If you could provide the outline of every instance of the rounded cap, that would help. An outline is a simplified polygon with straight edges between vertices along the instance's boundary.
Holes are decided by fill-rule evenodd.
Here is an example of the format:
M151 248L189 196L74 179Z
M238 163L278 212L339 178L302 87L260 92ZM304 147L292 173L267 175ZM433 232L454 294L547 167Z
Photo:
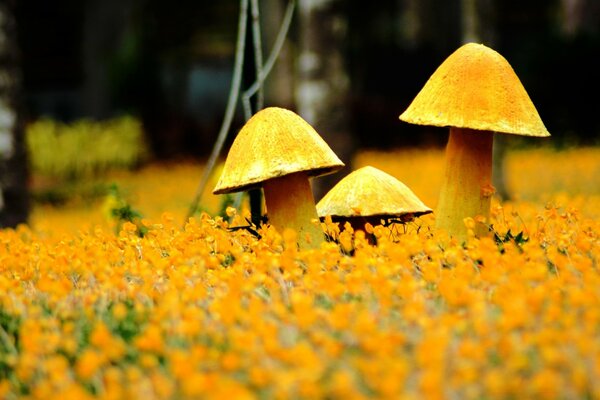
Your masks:
M342 168L344 164L336 155L311 125L294 112L286 109L275 107L269 107L258 112L246 122L235 139L230 149L220 178L212 193L221 194L246 190L259 185L264 181L298 172L306 172L308 176L319 176L332 173Z
M405 112L400 115L401 120L413 124L464 128L540 137L550 136L529 96L512 68L505 58L495 51L481 44L467 43L459 48L444 61L431 76Z
M349 174L337 183L317 204L317 212L320 218L326 216L347 218L354 217L379 217L383 218L398 217L409 214L417 216L432 212L406 185L394 177L372 166L365 166Z

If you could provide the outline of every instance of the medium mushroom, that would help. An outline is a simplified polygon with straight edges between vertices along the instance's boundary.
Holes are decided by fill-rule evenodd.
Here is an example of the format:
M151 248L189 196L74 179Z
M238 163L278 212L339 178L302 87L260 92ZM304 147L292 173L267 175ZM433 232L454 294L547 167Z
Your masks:
M396 218L403 222L408 222L419 216L432 212L406 185L394 177L372 166L365 166L350 173L337 183L317 204L317 213L322 218L330 215L333 222L349 222L354 229L363 229L366 223L379 224L381 220Z
M438 67L406 110L400 116L400 120L413 124L450 127L450 133L446 151L446 169L436 210L436 227L446 230L451 235L463 241L468 236L464 219L470 217L476 219L475 235L485 235L488 229L479 217L489 220L491 198L495 190L492 185L492 152L494 132L540 137L550 136L528 94L507 60L496 51L481 44L467 43L455 51Z
M294 229L298 234L300 248L318 247L324 240L324 233L319 223L309 178L329 174L341 169L344 165L312 126L293 111L277 107L269 107L258 112L245 123L232 144L225 162L222 173L213 193L222 194L248 190L257 187L263 187L266 209L269 223L282 233L285 228Z

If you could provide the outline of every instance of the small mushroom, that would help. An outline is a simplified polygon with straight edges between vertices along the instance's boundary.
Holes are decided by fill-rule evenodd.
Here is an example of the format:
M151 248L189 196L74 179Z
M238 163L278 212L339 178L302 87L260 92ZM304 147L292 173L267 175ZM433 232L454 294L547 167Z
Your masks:
M215 195L248 190L257 187L263 187L266 209L269 223L281 232L286 228L294 229L298 234L300 248L317 248L324 240L324 233L319 224L309 178L329 174L341 169L344 165L312 126L293 111L276 107L270 107L257 112L241 129L231 146L219 180L213 192Z
M394 177L372 166L365 166L350 173L336 184L317 204L317 213L322 218L329 216L336 222L349 222L354 229L363 229L365 223L378 224L383 220L388 220L394 218L404 222L408 222L419 216L432 212L406 185Z
M491 198L495 191L491 183L493 132L542 137L550 136L529 96L508 61L496 51L481 44L467 43L455 51L438 67L406 110L400 116L400 120L413 124L450 127L450 133L446 151L446 170L436 210L436 226L461 240L467 239L467 229L463 219L470 217L476 219L475 235L485 235L488 229L480 219L489 220Z

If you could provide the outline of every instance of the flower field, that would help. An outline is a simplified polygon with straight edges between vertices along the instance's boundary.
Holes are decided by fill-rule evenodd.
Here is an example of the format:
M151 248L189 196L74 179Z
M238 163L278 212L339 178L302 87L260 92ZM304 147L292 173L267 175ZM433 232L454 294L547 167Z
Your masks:
M189 162L166 166L149 165L134 173L111 172L107 179L117 184L127 201L143 214L138 224L124 222L117 233L106 211L107 199L89 204L75 199L62 207L36 206L29 227L0 231L0 398L5 399L421 399L600 399L600 148L584 148L560 151L546 149L510 150L506 160L507 183L515 198L507 202L492 201L491 236L459 243L433 228L434 213L406 225L368 226L366 233L325 222L325 226L335 239L316 250L297 251L295 232L260 228L260 240L247 229L229 229L244 224L247 211L227 208L227 218L216 216L221 199L206 192L203 212L181 226L203 167ZM406 150L386 153L366 151L358 155L354 166L373 165L404 181L428 206L435 208L444 162L442 150ZM375 235L375 246L366 236Z

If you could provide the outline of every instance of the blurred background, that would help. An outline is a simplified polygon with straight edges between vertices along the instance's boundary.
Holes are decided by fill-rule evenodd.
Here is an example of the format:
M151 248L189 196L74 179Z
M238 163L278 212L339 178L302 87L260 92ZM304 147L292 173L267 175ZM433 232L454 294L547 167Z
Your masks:
M294 6L290 27L274 67L264 81L264 99L253 96L251 106L282 106L296 111L314 126L347 165L346 174L358 149L380 149L445 146L447 130L406 124L397 119L440 63L463 43L473 41L489 45L505 57L516 71L552 137L542 142L556 147L598 145L600 134L600 0L381 0L370 2L355 0L218 0L17 0L6 0L0 7L2 35L0 43L1 107L15 110L13 150L4 153L5 166L0 169L5 204L26 204L18 190L31 170L53 170L55 175L92 174L111 162L130 166L144 162L189 159L203 161L210 154L222 124L232 81L241 4L246 3L248 16L241 84L242 92L256 80L256 65L266 60L277 39L287 7ZM226 145L247 119L238 100ZM82 167L66 167L64 159L70 150L75 158L89 154L93 159ZM28 161L30 170L17 173L28 151L19 151L20 144L43 156ZM507 145L540 144L510 137L499 141L499 150ZM0 225L10 225L22 219L27 207L21 207ZM252 21L259 23L261 54L257 53ZM324 181L316 197L333 184ZM110 158L120 153L117 162Z

